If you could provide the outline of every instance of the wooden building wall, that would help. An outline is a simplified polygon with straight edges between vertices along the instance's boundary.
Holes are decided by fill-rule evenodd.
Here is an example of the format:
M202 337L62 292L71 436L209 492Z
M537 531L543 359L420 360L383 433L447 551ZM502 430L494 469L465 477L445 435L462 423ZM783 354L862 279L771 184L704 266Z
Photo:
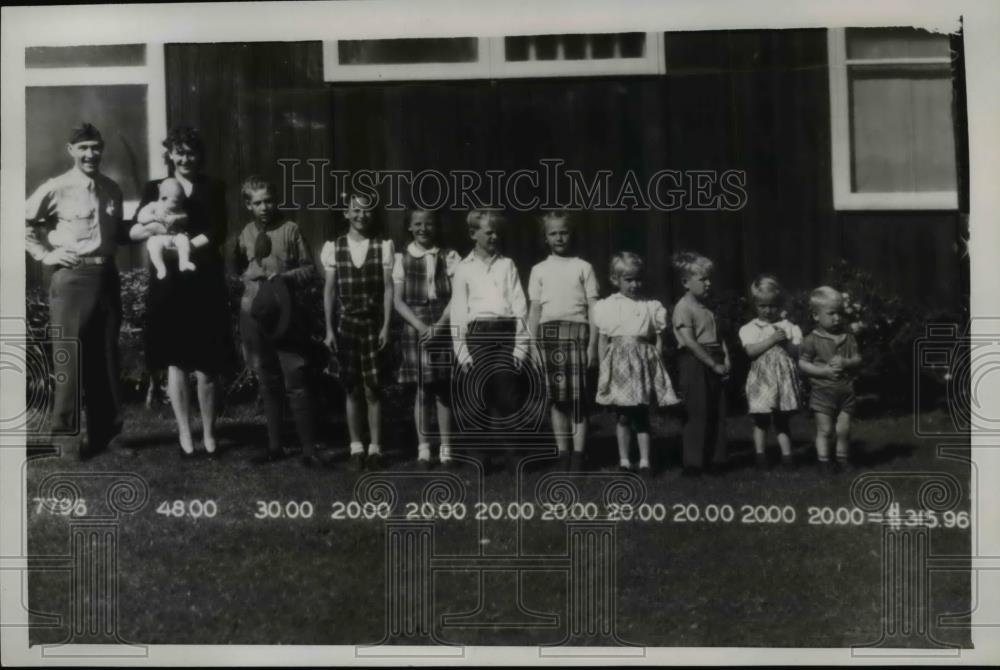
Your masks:
M238 183L253 171L278 176L278 158L327 158L336 169L537 169L541 158L558 158L587 175L604 168L618 174L633 169L643 182L657 169L745 170L749 200L740 211L594 212L586 214L580 254L594 264L606 290L607 259L615 249L633 249L648 258L652 291L671 300L678 295L668 264L669 254L681 248L697 249L716 260L721 288L741 291L758 272L773 271L790 287L809 288L822 280L823 269L842 257L874 273L899 294L926 304L953 305L964 293L962 259L955 250L960 228L955 212L837 213L832 206L829 96L825 30L670 32L665 38L667 76L442 82L327 84L322 81L321 43L173 44L166 49L168 123L196 125L208 141L208 171L229 183L230 235L235 237L246 218L240 210ZM525 280L531 265L544 255L532 216L513 215L505 250L516 260ZM345 228L338 214L304 210L294 214L318 254L321 243ZM445 215L449 240L465 251L464 211ZM399 246L407 241L400 215L386 215L385 228Z

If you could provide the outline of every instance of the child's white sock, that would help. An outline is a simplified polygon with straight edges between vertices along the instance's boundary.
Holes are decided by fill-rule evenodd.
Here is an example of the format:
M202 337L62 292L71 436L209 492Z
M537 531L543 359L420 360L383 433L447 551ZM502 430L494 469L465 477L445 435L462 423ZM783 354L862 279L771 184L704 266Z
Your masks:
M620 458L620 466L625 467L631 467L631 463L629 459L624 458Z
M440 444L440 460L447 461L451 459L451 446L446 444Z
M418 444L418 460L425 461L430 460L430 444L425 442Z
M359 453L364 454L364 445L360 442L351 442L350 447L350 452L352 456Z
M379 445L371 443L368 450L369 455L377 455L381 453L381 450Z
M651 468L650 463L648 459L640 459L639 463L639 467L640 469L647 468Z

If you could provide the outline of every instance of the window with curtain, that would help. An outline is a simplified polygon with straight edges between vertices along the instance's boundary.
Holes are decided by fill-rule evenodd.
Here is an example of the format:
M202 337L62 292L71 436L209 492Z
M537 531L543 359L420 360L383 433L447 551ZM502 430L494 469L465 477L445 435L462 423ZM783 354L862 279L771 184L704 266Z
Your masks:
M952 103L952 73L949 35L908 28L850 28L829 31L834 198L837 209L949 209L957 207L955 137Z

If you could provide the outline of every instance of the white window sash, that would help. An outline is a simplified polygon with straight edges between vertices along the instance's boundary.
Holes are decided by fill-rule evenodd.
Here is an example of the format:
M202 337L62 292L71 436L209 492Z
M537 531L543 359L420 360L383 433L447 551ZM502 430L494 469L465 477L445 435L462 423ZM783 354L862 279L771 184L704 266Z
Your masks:
M339 62L338 40L323 41L323 78L326 83L337 82L482 79L587 76L663 74L665 70L663 51L663 32L657 33L645 33L646 44L645 55L637 58L611 58L567 60L505 61L505 37L478 37L478 60L471 63L433 63L344 65Z
M832 175L834 208L838 210L952 210L958 207L957 190L910 192L855 192L851 190L850 119L849 94L847 68L851 65L939 64L951 62L948 58L922 58L846 59L846 31L842 28L830 28L827 33L830 99Z

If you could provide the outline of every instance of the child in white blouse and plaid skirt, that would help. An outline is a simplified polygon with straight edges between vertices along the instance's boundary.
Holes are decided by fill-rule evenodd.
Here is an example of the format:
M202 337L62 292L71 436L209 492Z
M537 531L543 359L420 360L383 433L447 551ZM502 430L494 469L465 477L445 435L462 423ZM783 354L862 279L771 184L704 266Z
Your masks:
M451 389L452 374L451 339L448 308L451 296L451 278L461 257L455 250L438 247L437 218L435 212L419 209L407 211L407 224L413 240L402 253L397 253L393 273L395 309L404 322L400 345L402 356L398 377L400 384L416 384L414 417L418 435L418 468L425 470L431 466L430 429L432 406L436 406L441 465L448 468L451 463L450 437L452 432Z
M631 435L635 433L639 449L639 473L645 476L651 476L649 412L650 407L663 407L680 403L661 359L662 333L667 327L667 311L659 301L642 299L644 263L639 255L629 252L621 252L612 257L610 282L620 291L594 305L592 321L599 331L600 367L596 398L597 404L612 407L617 415L616 433L619 451L621 471L631 470L630 449Z

